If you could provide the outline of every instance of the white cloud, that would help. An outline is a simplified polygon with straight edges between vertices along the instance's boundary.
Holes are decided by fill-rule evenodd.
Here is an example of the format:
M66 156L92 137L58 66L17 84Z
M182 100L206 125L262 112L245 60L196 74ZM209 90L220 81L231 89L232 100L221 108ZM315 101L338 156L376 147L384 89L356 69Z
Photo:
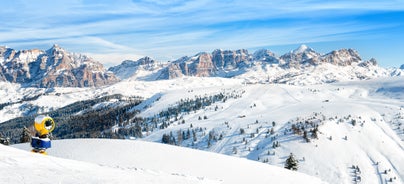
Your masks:
M250 48L307 42L330 41L371 38L375 36L363 32L394 26L391 22L376 24L370 24L366 22L338 19L339 16L344 17L361 14L376 10L404 10L404 1L325 1L309 0L297 1L287 0L283 1L239 0L232 1L196 0L189 1L179 0L170 1L158 0L131 1L127 0L121 0L105 3L101 1L90 2L79 0L69 1L41 1L34 3L11 1L4 2L5 16L0 17L0 44L6 44L11 47L27 47L47 46L57 43L74 52L88 52L106 62L122 62L123 58L118 59L118 55L134 57L142 55L148 55L157 59L172 59L178 56L193 54L200 51L210 51L216 48L234 49L243 47Z

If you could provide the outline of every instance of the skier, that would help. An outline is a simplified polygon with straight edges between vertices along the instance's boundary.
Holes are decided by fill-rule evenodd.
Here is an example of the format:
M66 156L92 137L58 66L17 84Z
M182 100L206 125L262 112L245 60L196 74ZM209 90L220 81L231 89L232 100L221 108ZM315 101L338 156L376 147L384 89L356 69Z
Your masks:
M50 134L54 129L55 128L55 124L54 120L50 117L48 116L40 115L35 118L34 127L36 131L37 132L35 137L32 137L31 141L31 145L33 148L32 152L44 154L46 155L46 149L51 147Z

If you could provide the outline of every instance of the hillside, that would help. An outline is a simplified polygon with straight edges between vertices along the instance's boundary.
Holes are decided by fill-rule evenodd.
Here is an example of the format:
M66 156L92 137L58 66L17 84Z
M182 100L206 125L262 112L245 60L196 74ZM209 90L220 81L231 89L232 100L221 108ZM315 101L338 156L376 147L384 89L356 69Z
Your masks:
M40 106L47 105L49 109L63 107L57 102L72 103L79 100L92 99L115 94L121 94L125 96L141 96L145 99L139 104L132 104L131 109L141 111L132 118L142 118L142 124L116 124L112 127L104 127L103 131L122 136L127 139L141 139L147 141L171 144L244 158L275 166L283 167L287 156L292 152L300 162L298 171L320 178L328 183L350 183L359 180L363 183L402 183L404 163L400 156L404 154L404 114L403 77L392 77L361 81L354 81L320 85L298 86L279 84L246 84L243 80L237 79L185 77L177 79L150 82L142 81L125 81L96 90L55 88L55 90L25 103ZM107 103L101 102L74 114L75 116L104 106L108 108L121 101L114 100ZM20 110L7 105L1 112L10 117L7 113L14 109L17 114ZM132 126L141 131L141 135L124 131ZM19 91L17 87L8 89ZM116 118L108 123L116 123ZM13 95L21 94L13 91ZM66 125L60 125L61 130Z
M172 146L139 141L133 141L98 139L77 139L73 140L52 141L53 147L48 150L49 156L44 156L10 148L0 145L0 155L6 164L0 164L1 181L18 182L18 183L35 181L49 183L120 183L193 183L219 183L223 184L246 183L260 183L264 182L289 183L303 182L310 183L324 183L318 179L298 172L293 172L285 169L237 158L207 152ZM14 146L27 150L31 148L26 144Z
M219 182L205 178L189 176L172 173L159 172L138 168L136 166L126 167L115 166L115 167L86 162L41 155L13 148L0 145L0 181L7 183L51 183L77 184L100 183L132 183L134 182L144 184L173 183L171 184L182 183L208 184L219 183Z
M181 116L185 123L181 120L175 121L165 129L151 133L143 139L150 141L161 142L164 135L173 135L174 144L255 160L273 165L283 166L285 158L292 152L300 159L300 171L320 178L331 183L348 183L359 176L364 183L382 183L390 179L395 183L403 182L403 174L404 163L400 155L404 155L404 130L402 125L404 121L403 82L403 78L392 78L364 82L348 83L303 87L280 85L259 85L235 86L227 90L239 90L243 93L241 98L228 100L224 103L217 103L195 112L187 113ZM213 89L199 88L190 93L185 91L176 91L163 96L141 115L146 117L156 114L163 109L163 104L175 104L174 99L182 99L206 93L216 93ZM353 175L352 165L360 167L361 175ZM186 136L188 129L196 133L196 139ZM308 139L303 137L306 130ZM318 130L312 135L316 126ZM201 120L197 117L206 117Z

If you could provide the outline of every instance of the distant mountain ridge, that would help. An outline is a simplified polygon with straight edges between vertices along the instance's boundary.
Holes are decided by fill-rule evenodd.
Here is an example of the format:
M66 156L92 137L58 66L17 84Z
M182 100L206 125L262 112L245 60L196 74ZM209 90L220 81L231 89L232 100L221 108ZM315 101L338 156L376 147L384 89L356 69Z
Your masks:
M115 83L119 81L112 72L107 72L102 64L86 56L86 55L71 53L56 45L53 46L53 47L45 51L36 49L16 51L16 50L4 47L0 47L0 80L23 84L23 86L36 87L44 87L48 88L55 87L95 87Z
M312 84L325 83L350 80L360 80L380 77L397 76L402 75L399 69L386 69L378 66L376 59L373 58L368 61L364 61L356 50L352 49L343 49L332 51L326 54L321 54L306 45L302 45L298 48L283 55L278 56L269 50L265 49L258 50L251 54L246 49L232 50L225 50L217 49L210 53L205 52L201 52L191 57L185 56L166 64L160 64L158 68L156 63L151 64L155 67L150 67L150 63L147 63L147 67L140 67L140 62L143 58L138 61L131 61L139 68L154 74L147 76L140 76L145 72L137 72L137 69L132 68L128 69L126 62L109 69L117 75L124 72L126 76L120 79L125 79L133 77L137 79L142 78L147 78L150 80L158 80L171 79L185 76L239 78L244 79L248 82L266 82L296 84Z
M116 83L121 80L138 80L149 81L170 79L187 76L202 77L240 78L253 83L262 82L295 84L296 85L327 83L339 81L354 80L360 80L380 77L397 76L403 75L403 67L392 69L386 69L378 66L377 61L373 58L368 61L364 61L355 49L343 49L332 51L326 54L321 54L306 45L302 45L296 49L279 56L267 49L260 49L251 54L247 49L231 50L217 49L210 53L206 52L201 52L191 57L185 56L171 62L158 62L147 56L136 61L126 60L120 64L106 70L102 64L83 54L71 53L55 44L53 47L45 51L37 49L19 51L5 47L0 47L0 81L6 81L20 84L27 87L40 87L44 88L59 87L97 87Z
M350 49L343 49L335 51L322 55L316 52L312 49L304 45L303 45L295 50L278 57L270 51L263 49L251 54L247 50L243 49L233 51L229 50L216 50L211 53L200 53L185 60L183 58L172 63L167 67L164 75L159 78L164 79L168 79L183 76L200 76L207 77L212 76L229 77L233 77L252 67L257 64L266 65L270 64L285 70L292 69L302 69L308 66L312 66L319 65L323 63L329 63L338 66L348 66L354 64L359 64L362 60L357 51ZM229 74L233 71L237 70L241 71L235 74ZM372 59L374 66L378 65L376 61ZM222 74L228 74L226 75L220 75Z

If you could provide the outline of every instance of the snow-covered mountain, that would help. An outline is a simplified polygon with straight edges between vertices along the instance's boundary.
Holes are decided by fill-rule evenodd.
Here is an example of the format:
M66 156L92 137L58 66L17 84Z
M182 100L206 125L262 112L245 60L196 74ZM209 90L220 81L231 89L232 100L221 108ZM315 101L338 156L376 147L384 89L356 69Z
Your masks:
M10 137L12 141L18 142L23 126L32 126L33 116L40 114L48 114L54 117L58 126L53 133L56 138L110 138L137 139L145 141L170 144L263 162L243 170L235 170L232 162L239 163L235 159L205 155L194 160L187 160L188 154L199 155L195 150L174 147L178 156L162 151L173 147L143 145L138 147L142 143L127 141L121 148L121 143L98 141L93 142L85 140L56 141L49 153L56 156L98 164L92 165L82 164L86 168L100 169L100 175L112 168L124 168L122 172L113 169L117 176L126 175L128 168L135 166L145 180L155 173L163 179L172 175L173 184L178 179L186 183L223 183L234 181L268 181L263 172L252 169L272 165L283 167L288 156L293 153L299 162L298 171L318 178L329 183L404 183L404 177L404 96L403 69L378 67L376 60L362 61L358 53L351 49L343 49L320 55L305 45L279 57L268 50L260 50L251 55L245 50L228 51L216 50L211 53L199 53L192 57L185 57L162 65L147 57L136 61L126 61L110 70L118 73L125 80L97 88L68 88L64 87L44 88L27 87L18 83L0 82L0 118L0 137ZM12 161L7 154L0 160L17 170L32 162L31 157L5 148L3 152L22 156ZM211 164L205 167L203 156L218 163L225 162L223 171L209 171ZM67 167L73 172L80 172L71 167L72 163L51 158L61 165L47 169L60 170ZM106 152L109 159L96 157L101 152ZM253 179L240 174L249 170ZM78 174L87 182L97 182ZM285 176L277 171L264 170L266 174L272 172ZM124 161L114 161L120 154ZM160 161L168 157L172 158L169 162ZM189 164L197 165L194 172ZM143 152L139 150L148 150L153 152ZM31 54L28 58L37 58ZM84 156L84 152L92 152Z
M300 47L279 57L267 49L258 50L251 55L246 49L234 50L224 50L218 49L213 51L212 53L202 52L190 57L185 56L170 63L159 65L161 67L150 67L150 64L142 65L136 64L136 67L128 66L126 61L119 66L109 69L122 79L127 79L129 76L134 75L133 80L137 80L148 79L146 80L170 79L187 76L206 77L220 77L245 79L247 83L284 83L298 85L302 85L328 83L340 81L365 80L379 77L400 76L402 72L392 69L386 69L378 66L377 61L373 58L368 61L363 61L358 52L352 49L342 49L323 54L318 53L311 48L305 45L301 45ZM141 77L137 77L140 75L134 73L141 73ZM120 70L115 69L120 67Z
M120 80L131 80L152 81L164 79L170 79L187 76L206 77L245 78L247 83L263 83L268 82L301 85L327 83L339 81L361 80L382 77L403 75L400 69L386 69L378 66L376 60L363 61L358 52L352 49L341 49L325 54L318 53L308 46L304 45L279 57L269 50L265 49L258 50L251 54L246 49L232 50L225 50L217 49L210 53L202 52L191 57L185 56L171 62L160 63L148 57L142 58L136 61L126 60L118 65L105 70L102 64L82 54L71 53L55 44L50 50L43 51L36 49L18 51L4 47L0 47L0 81L7 81L25 86L40 87L90 87L114 84Z
M84 55L71 53L55 44L53 47L45 51L36 49L16 51L16 50L4 47L0 47L0 81L8 81L14 83L18 83L24 86L43 87L49 88L52 87L86 87L99 86L116 83L118 80L112 72L107 72L104 68L102 64Z
M287 68L299 68L303 65L311 65L318 64L318 59L319 61L320 54L316 52L312 49L305 45L301 45L300 47L288 53L283 55L279 58L281 65Z
M295 183L299 182L310 183L324 183L320 179L297 172L294 172L281 168L243 159L191 149L140 141L109 140L103 139L77 139L75 140L64 140L52 141L53 148L48 149L49 156L44 156L10 148L0 145L0 157L4 163L0 164L0 180L9 183L22 183L26 182L41 183L136 183L144 184L179 183L210 183L224 184L247 183L267 183L271 182L282 183ZM26 144L14 146L29 151L30 147Z
M159 70L161 70L164 66L163 64L159 64L154 60L149 57L146 56L136 61L130 60L126 60L124 61L119 65L112 67L111 67L107 70L110 71L114 73L118 78L123 80L126 79L130 78L132 80L140 80L149 81L156 80L157 78L160 74Z

